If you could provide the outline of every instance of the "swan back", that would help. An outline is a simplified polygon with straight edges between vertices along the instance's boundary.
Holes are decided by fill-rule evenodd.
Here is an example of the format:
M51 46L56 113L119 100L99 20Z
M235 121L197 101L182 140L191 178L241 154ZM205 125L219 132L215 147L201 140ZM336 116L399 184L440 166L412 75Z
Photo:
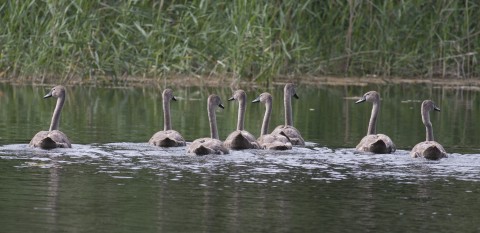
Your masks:
M430 160L439 160L439 159L448 157L448 156L445 150L442 145L434 141L423 141L425 142L421 142L414 146L414 147L410 153L411 157L414 158L424 158Z
M286 136L279 134L280 135L267 134L260 136L257 140L259 144L261 149L276 150L288 150L292 149L292 144L289 139Z
M396 151L396 147L392 140L386 135L382 134L371 134L364 137L363 137L359 144L356 146L356 150L362 152L369 152L377 154L387 154L392 153Z
M236 130L233 132L225 139L224 144L225 147L233 150L254 149L259 149L260 147L254 136L247 131L243 130Z

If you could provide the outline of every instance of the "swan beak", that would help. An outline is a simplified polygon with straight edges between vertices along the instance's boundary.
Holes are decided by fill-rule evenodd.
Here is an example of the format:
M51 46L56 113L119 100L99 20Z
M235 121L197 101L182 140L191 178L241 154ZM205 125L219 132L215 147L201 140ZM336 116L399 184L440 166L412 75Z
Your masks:
M434 110L437 111L441 111L439 107L435 106L434 105Z
M366 101L366 97L364 96L359 100L354 103L356 104L361 103Z
M251 102L254 103L260 102L260 97L258 97Z
M223 109L224 109L224 106L221 104L218 105L218 106Z
M47 98L52 97L52 91L50 91L50 92L43 97L43 98Z
M230 101L231 101L235 99L236 98L232 97L227 100Z
M295 92L293 96L293 97L297 99L299 99L299 97Z
M176 96L172 96L172 100L175 101L176 101L178 100L174 97Z

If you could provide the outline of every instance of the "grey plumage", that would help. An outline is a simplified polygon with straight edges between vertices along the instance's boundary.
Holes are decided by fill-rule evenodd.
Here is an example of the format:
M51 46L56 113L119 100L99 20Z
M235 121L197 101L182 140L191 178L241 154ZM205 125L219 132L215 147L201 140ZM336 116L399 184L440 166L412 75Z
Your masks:
M371 116L369 123L367 135L364 137L356 147L356 151L366 152L370 152L380 154L392 153L396 151L396 147L392 140L388 136L384 134L376 134L376 124L378 115L380 108L380 98L379 94L375 91L370 91L363 95L363 96L360 100L356 101L356 104L364 102L372 102L373 104Z
M211 138L202 138L194 140L187 148L187 154L201 155L214 154L227 154L229 153L228 149L224 147L223 143L219 140L216 119L216 115L215 113L216 107L225 108L222 104L219 96L213 94L208 97L207 106Z
M259 102L265 104L266 108L262 125L260 136L257 140L259 144L262 149L277 150L287 150L292 149L292 144L287 136L286 136L282 130L279 134L268 134L269 123L271 118L272 104L272 96L268 93L263 93L257 98L251 102L255 103Z
M445 150L442 145L435 141L433 135L433 128L430 119L430 112L434 110L439 111L441 110L435 105L433 101L429 100L425 100L422 104L421 109L422 121L426 128L426 141L418 143L419 144L415 145L410 154L414 159L419 157L431 160L436 160L447 157L447 154Z
M300 133L298 129L293 126L293 118L291 102L292 97L299 99L297 93L296 95L295 85L291 83L287 83L284 88L284 96L285 124L276 127L271 134L274 135L281 135L281 134L285 135L289 138L292 145L297 145L304 146L305 142Z
M235 150L252 149L259 149L260 147L256 140L256 138L250 133L244 129L244 121L246 105L246 93L242 90L237 90L229 100L229 101L236 100L238 101L239 105L238 109L237 128L234 132L230 133L228 137L224 140L224 147Z
M65 100L66 96L66 92L65 87L61 86L54 86L49 93L44 96L44 98L52 97L57 98L57 102L52 118L50 127L48 131L41 131L36 134L32 139L29 144L30 147L36 147L44 149L63 148L71 148L71 142L65 134L59 130L59 122L61 113Z
M174 147L185 146L186 142L180 133L172 129L171 123L170 108L170 104L171 100L176 101L176 99L171 89L165 89L162 94L162 102L164 117L164 130L156 132L149 140L149 144L152 145L162 147Z

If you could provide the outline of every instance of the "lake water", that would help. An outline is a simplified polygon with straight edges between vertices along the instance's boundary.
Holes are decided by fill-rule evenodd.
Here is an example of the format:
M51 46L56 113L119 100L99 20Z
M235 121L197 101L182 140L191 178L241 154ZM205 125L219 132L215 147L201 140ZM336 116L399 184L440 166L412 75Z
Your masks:
M306 147L280 152L255 150L233 151L230 155L195 157L185 155L185 148L159 149L146 144L149 138L163 127L160 88L115 88L67 87L68 94L60 125L61 130L66 133L74 144L72 149L57 149L49 151L28 148L27 144L36 132L48 129L55 99L41 99L48 91L48 87L16 86L1 84L0 89L0 145L0 232L310 232L479 232L480 149L480 125L475 122L476 116L480 116L478 92L463 88L439 87L431 85L337 86L298 85L297 92L301 99L293 99L294 123L308 142ZM209 135L206 112L206 99L209 93L216 93L222 98L225 109L217 111L220 138L224 139L236 127L237 103L226 101L233 94L230 88L173 88L178 101L172 103L173 125L188 141ZM390 155L356 154L353 149L366 132L371 106L367 103L356 105L355 100L369 90L378 90L383 98L377 129L392 138L400 150ZM443 111L431 113L435 139L443 144L450 157L437 162L410 158L408 152L415 144L425 139L425 130L420 119L420 104L423 99L433 99ZM250 101L265 90L274 96L273 118L270 129L283 122L282 85L268 88L245 88ZM265 106L258 104L247 104L246 130L258 136Z

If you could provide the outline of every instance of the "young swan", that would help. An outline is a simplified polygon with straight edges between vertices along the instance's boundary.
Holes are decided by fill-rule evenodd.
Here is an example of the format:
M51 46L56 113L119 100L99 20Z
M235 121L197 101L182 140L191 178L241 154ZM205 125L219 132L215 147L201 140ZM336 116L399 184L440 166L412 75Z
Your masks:
M300 133L293 125L292 107L291 102L292 97L299 98L295 90L295 85L291 83L287 83L284 88L284 97L285 119L285 125L277 126L271 134L276 135L286 135L290 140L293 145L299 145L304 146L305 142Z
M61 86L56 86L47 94L42 98L47 98L52 97L57 98L56 106L53 114L49 131L41 131L36 134L32 139L29 144L30 147L38 147L43 149L64 148L71 148L71 144L70 141L66 135L58 129L61 112L65 101L66 95L65 87Z
M222 104L219 96L213 94L208 97L208 116L210 125L210 129L211 137L209 138L203 138L197 139L191 143L188 147L187 152L189 154L199 155L216 154L228 154L229 152L227 148L225 148L223 144L219 139L216 121L216 115L215 113L216 107L225 108Z
M287 150L292 149L292 145L289 139L285 135L279 134L275 135L271 134L268 134L268 129L271 116L272 106L272 96L268 93L264 92L260 96L251 102L254 103L260 102L266 105L266 109L261 130L261 135L257 140L260 145L261 149L278 150Z
M356 147L356 151L366 152L370 152L378 154L382 154L391 153L395 152L396 148L394 144L390 138L386 135L382 134L376 134L376 123L378 114L380 107L380 98L379 94L375 91L370 91L363 95L361 99L355 102L356 104L364 102L372 102L373 106L367 134L360 142Z
M256 140L254 136L244 129L244 120L246 105L246 93L242 90L237 90L228 101L237 100L239 104L238 110L237 129L228 136L224 142L224 147L235 150L252 149L259 149L260 147Z
M162 94L163 100L164 125L164 131L159 131L153 135L149 141L149 144L152 145L162 147L174 147L185 146L186 142L179 132L172 130L171 122L170 109L170 100L177 101L171 89L165 89Z
M413 158L421 157L432 160L436 160L447 157L447 154L443 146L438 143L434 141L433 133L432 124L430 120L430 113L432 110L439 111L441 110L435 105L433 101L429 100L425 100L422 104L421 109L422 121L426 128L426 141L418 143L412 150L410 154Z

